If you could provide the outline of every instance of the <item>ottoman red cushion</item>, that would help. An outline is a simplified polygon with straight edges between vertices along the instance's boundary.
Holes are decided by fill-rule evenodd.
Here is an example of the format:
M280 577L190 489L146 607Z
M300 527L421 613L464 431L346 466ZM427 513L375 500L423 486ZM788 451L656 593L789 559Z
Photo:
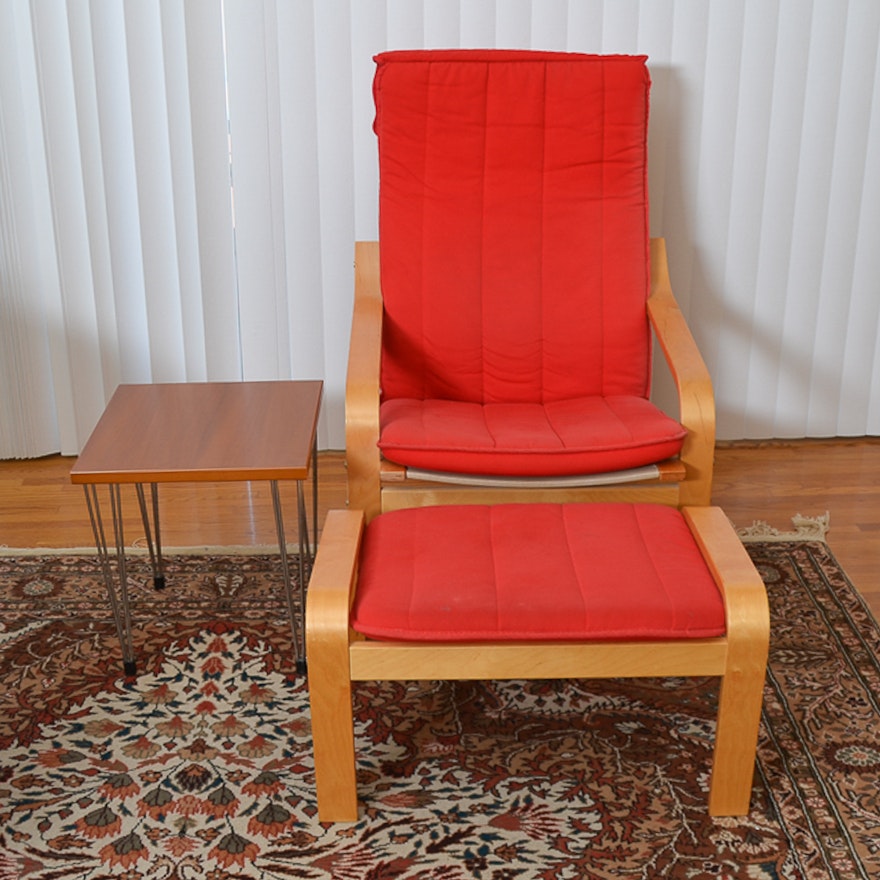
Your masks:
M618 504L532 504L518 505L425 507L386 513L375 518L366 529L352 620L353 629L372 638L420 641L665 639L715 637L725 634L724 601L680 512L666 506Z

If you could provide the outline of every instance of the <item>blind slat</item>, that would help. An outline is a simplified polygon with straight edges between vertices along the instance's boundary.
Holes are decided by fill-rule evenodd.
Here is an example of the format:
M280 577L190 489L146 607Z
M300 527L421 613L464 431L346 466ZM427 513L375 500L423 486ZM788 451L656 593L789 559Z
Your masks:
M186 47L195 187L201 293L203 299L206 375L211 380L236 380L242 378L230 173L229 134L226 109L224 41L221 0L185 4Z

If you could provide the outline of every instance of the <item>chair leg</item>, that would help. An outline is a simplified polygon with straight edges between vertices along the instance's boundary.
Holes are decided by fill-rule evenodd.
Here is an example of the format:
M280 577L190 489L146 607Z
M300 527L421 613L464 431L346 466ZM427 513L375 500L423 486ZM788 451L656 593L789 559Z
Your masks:
M760 668L751 667L744 670L729 672L722 681L720 694L709 801L710 816L741 816L749 813L762 703L765 666L761 663Z
M321 822L352 822L358 819L351 684L349 680L326 674L333 666L327 664L325 658L313 656L309 658L309 678L312 730L319 818Z

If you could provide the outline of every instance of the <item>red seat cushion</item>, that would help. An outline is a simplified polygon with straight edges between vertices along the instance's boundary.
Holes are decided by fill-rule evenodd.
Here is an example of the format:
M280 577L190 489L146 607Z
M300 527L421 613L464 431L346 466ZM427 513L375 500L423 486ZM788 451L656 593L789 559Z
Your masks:
M370 638L420 641L682 639L720 636L726 631L723 600L682 515L675 509L657 505L602 504L520 505L426 507L384 513L368 525L362 550L357 590L352 612L352 627Z
M661 461L678 453L687 432L679 424L641 397L578 398L545 404L481 404L442 400L393 399L382 404L380 448L387 459L409 466L465 474L525 476L549 476L602 473L638 467Z

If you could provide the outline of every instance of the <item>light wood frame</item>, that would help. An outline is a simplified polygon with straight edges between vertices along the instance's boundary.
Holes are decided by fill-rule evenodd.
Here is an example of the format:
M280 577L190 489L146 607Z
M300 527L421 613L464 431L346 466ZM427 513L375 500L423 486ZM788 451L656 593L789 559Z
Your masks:
M327 518L308 593L306 625L312 724L319 818L325 822L350 822L358 819L351 681L369 680L521 679L722 676L708 811L713 816L744 815L749 809L769 639L769 614L765 588L746 551L719 507L687 507L682 512L723 596L728 633L722 638L650 641L420 643L366 639L350 629L349 614L357 586L358 560L365 519L362 511L331 511Z
M368 520L380 512L405 507L445 504L597 501L654 502L677 506L710 504L715 436L715 406L710 375L671 290L664 239L651 239L651 287L647 307L648 319L671 372L679 396L679 419L688 432L679 457L659 464L657 477L648 481L584 487L498 488L444 484L408 478L407 469L383 459L378 448L379 430L380 370L383 313L378 242L357 242L355 250L355 296L346 388L346 446L349 506L365 511Z

